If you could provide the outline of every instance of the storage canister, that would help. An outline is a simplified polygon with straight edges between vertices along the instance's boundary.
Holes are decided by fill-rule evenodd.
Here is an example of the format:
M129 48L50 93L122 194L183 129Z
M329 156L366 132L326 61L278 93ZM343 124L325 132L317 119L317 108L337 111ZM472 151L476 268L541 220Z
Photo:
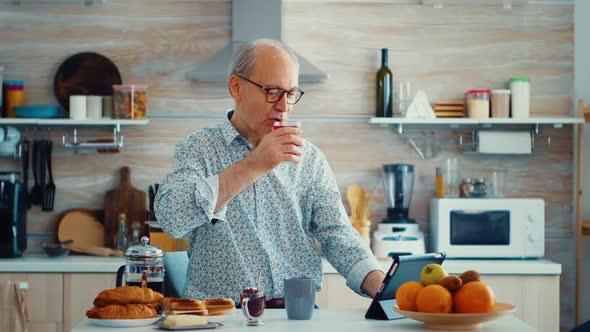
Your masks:
M490 98L490 90L468 90L465 95L469 118L482 119L489 118L490 106L489 100Z
M113 101L114 117L121 119L145 119L147 111L147 85L113 85L114 94L113 97Z
M515 77L510 79L511 102L512 118L528 118L530 114L530 78L526 77Z
M491 90L491 117L496 118L508 118L509 116L510 99L511 91L503 89L496 90Z
M6 89L5 112L4 116L8 118L16 118L16 115L14 111L14 107L24 105L24 81L5 81L4 84Z

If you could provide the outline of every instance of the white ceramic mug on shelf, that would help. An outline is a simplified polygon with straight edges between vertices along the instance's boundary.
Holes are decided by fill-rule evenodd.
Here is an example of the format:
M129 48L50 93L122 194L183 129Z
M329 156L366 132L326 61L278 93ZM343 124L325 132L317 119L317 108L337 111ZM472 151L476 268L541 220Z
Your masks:
M71 95L69 98L69 115L70 119L79 120L85 120L87 116L87 97L80 95Z

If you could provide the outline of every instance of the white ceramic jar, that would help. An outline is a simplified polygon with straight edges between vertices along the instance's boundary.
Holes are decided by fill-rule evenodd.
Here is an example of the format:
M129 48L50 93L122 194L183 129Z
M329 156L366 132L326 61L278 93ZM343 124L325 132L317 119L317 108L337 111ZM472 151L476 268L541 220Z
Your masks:
M530 114L530 78L526 77L515 77L510 79L511 100L512 118L528 118Z
M71 95L69 98L69 115L70 119L79 120L85 120L87 117L87 97L82 95Z

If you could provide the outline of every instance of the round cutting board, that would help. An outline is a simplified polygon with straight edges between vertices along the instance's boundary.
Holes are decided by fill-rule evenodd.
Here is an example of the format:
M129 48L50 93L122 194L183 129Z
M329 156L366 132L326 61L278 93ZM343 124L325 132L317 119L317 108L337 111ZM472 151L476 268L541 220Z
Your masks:
M71 239L74 241L72 246L91 246L104 247L104 227L94 216L87 212L79 210L72 210L65 214L60 221L58 229L58 237L59 241L63 241Z
M122 80L118 69L113 62L104 56L97 53L86 52L73 55L64 61L59 67L54 78L54 92L57 99L61 106L69 113L69 97L72 95L96 95L100 96L113 95L113 90L112 86L115 84L121 84Z

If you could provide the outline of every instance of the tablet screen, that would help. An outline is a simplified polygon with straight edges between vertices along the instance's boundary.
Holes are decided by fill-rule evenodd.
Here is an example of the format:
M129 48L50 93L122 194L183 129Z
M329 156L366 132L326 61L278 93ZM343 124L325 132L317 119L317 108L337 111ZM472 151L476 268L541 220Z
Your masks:
M392 264L386 275L382 285L379 291L373 300L365 316L370 319L393 319L403 317L392 310L395 303L395 294L400 285L408 281L420 281L420 275L421 271L425 265L432 263L442 264L446 256L444 252L428 253L430 254L398 256L394 257Z
M423 267L428 264L433 263L442 264L445 257L444 253L434 253L432 254L397 256L397 257L392 264L384 280L384 286L375 298L378 300L390 299L394 299L397 289L404 283L408 281L420 281L420 274Z

